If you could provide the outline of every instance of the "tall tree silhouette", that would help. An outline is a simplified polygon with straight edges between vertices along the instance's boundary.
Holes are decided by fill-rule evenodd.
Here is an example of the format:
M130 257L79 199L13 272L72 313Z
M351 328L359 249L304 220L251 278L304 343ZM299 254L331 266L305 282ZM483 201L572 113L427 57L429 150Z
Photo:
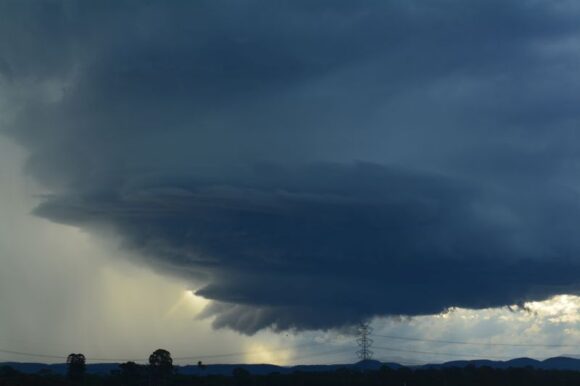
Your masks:
M80 353L70 353L67 358L67 376L71 379L76 380L81 379L84 375L86 368L86 359L84 355Z
M170 354L167 350L161 349L156 349L149 357L149 366L151 377L156 380L159 381L167 379L173 372L173 362Z

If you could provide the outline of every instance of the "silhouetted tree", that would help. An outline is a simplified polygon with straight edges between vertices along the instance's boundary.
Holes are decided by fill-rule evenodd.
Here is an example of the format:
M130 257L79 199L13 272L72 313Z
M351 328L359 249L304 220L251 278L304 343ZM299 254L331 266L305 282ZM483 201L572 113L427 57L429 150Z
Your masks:
M81 379L84 375L86 368L86 360L84 355L80 353L70 353L67 358L67 376L71 379L76 380Z
M168 378L172 374L173 370L173 366L172 359L170 354L167 350L161 349L156 349L149 357L149 367L150 373L153 379L158 380L163 380Z

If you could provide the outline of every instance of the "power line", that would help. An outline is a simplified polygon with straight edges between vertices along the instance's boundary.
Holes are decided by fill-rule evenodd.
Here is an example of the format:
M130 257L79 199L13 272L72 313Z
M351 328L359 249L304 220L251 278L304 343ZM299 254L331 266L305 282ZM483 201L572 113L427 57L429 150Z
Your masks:
M404 366L407 364L412 365L422 365L425 363L419 361L415 359L399 358L392 358L380 357L382 358L378 359L380 362L385 363L395 363Z
M314 342L288 347L281 347L272 349L256 351L235 352L220 354L174 357L173 360L194 360L216 358L220 358L240 356L249 356L262 354L265 352L273 352L288 351L306 347L320 346L324 343ZM67 356L36 353L2 349L0 347L0 353L36 358L57 359L66 360ZM114 358L92 357L87 357L86 361L113 362L118 362L133 361L137 362L142 361L147 361L149 358ZM299 358L328 355L346 351L351 349L351 347L347 348L319 353L313 353L305 355L301 355Z
M0 353L22 356L26 356L34 358L60 359L66 360L68 356L45 354L33 353L17 351L10 350L0 349ZM132 361L141 361L146 359L121 358L96 358L92 357L90 358L86 358L87 361L109 361L113 362Z
M346 348L344 348L336 350L322 352L318 353L314 353L303 355L298 356L290 359L291 360L301 359L315 357L322 356L326 356L340 354L344 353L351 350L350 346Z
M397 340L423 342L430 343L451 344L485 346L528 347L561 348L565 347L572 348L580 347L579 345L539 344L509 343L492 343L429 339L389 335L373 334L370 325L364 324L359 327L359 332L357 342L361 348L357 353L361 359L369 359L373 356L370 347L373 342L369 335L377 337ZM194 360L258 355L267 352L275 352L295 350L301 348L324 345L325 343L315 342L289 347L281 347L272 349L256 351L244 351L219 354L187 356L179 356L172 358L175 360ZM481 359L483 358L506 359L511 358L489 355L481 355L463 354L434 351L411 350L389 347L380 347L375 346L376 349L389 351L422 354L447 356L459 358L469 357ZM4 349L0 348L0 353L22 356L27 356L33 358L41 358L65 360L67 356L39 353L35 353ZM88 357L86 361L113 362L138 361L147 361L147 358L112 358ZM290 360L319 356L332 355L350 350L350 348L300 355Z
M66 359L67 357L66 356L62 356L43 354L39 354L31 353L16 351L0 349L0 353L12 354L13 355L26 356L43 358L60 359Z
M502 356L482 355L461 354L444 352L421 351L417 350L410 350L394 348L386 347L376 347L375 345L375 349L391 351L399 352L412 353L424 354L446 356L457 357L459 358L468 357L480 359L492 358L495 359L513 359L511 358Z
M201 355L195 356L174 357L173 360L184 360L203 359L207 359L238 356L247 355L256 355L265 353L263 351L272 352L287 351L299 348L316 346L320 346L322 343L316 342L309 343L288 347L282 347L273 349L257 351L247 352L249 351L234 352L222 354Z
M392 339L396 340L413 341L434 343L451 344L468 345L491 346L521 347L531 347L554 348L576 348L580 347L580 345L573 345L551 344L535 344L513 343L494 343L478 342L456 341L445 340L429 339L409 337L396 336L390 335L385 335L373 334L373 336L378 337Z
M85 359L88 361L99 362L115 362L113 363L120 362L143 362L148 361L148 358L138 358L140 359L132 358L104 358L90 357Z

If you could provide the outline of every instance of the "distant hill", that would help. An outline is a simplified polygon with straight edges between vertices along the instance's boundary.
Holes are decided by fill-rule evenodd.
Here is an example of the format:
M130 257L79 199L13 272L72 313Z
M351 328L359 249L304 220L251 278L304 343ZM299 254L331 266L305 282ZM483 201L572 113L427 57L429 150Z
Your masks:
M350 364L314 365L301 365L289 367L266 364L219 364L207 365L202 368L196 365L176 366L177 371L181 374L192 375L231 375L234 368L242 368L255 375L264 375L274 373L287 374L295 372L332 372L342 368L364 370L377 370L384 366L395 369L405 367L396 363L384 363L372 360L368 360ZM465 367L469 366L482 367L486 366L503 369L511 367L530 367L549 370L567 370L580 371L580 359L565 357L555 357L540 361L529 358L517 358L506 361L477 360L454 361L437 364L430 364L409 367L415 369L436 368ZM36 373L40 371L49 371L56 374L64 374L66 370L66 364L50 364L34 363L2 362L0 366L9 366L21 372L28 373ZM118 363L104 363L102 364L87 364L87 372L97 374L108 374L112 371L120 369Z
M571 370L580 371L580 359L565 357L555 357L544 360L541 364L542 368L547 369L567 370Z
M494 368L504 369L512 367L514 368L531 367L539 369L552 370L569 370L580 371L580 359L565 357L555 357L540 361L529 358L517 358L506 361L478 360L468 360L447 362L440 364L429 364L421 366L415 366L415 368L435 368L464 367L469 366L482 367L486 366Z
M213 365L207 365L205 369L200 369L197 365L183 366L179 367L178 371L182 374L193 375L218 375L231 374L234 368L242 368L253 374L260 375L275 373L286 374L296 372L330 372L335 371L341 368L346 368L364 370L378 370L385 364L381 362L372 360L368 360L352 364L313 365L301 365L289 367L280 366L265 364L253 364L249 365L243 364ZM390 364L394 367L402 367L401 365L395 364Z

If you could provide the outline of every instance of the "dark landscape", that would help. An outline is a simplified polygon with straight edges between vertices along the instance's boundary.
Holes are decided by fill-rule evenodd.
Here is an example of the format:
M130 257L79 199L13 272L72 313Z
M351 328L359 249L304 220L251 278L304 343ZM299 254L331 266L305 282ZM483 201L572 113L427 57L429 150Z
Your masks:
M404 368L418 370L475 367L475 368L486 367L497 369L520 368L532 368L540 370L559 370L580 371L580 359L564 357L555 357L540 361L528 358L517 358L507 361L476 360L454 361L413 366L406 366L395 363L386 363L374 360L362 361L352 364L309 365L287 366L281 366L265 364L211 364L201 367L197 365L174 366L175 372L184 375L194 375L198 376L219 375L227 376L231 375L234 369L239 368L243 369L254 375L266 375L274 373L285 374L291 374L297 372L332 372L341 369L360 371L376 371L384 367L394 370ZM67 373L67 364L59 364L28 363L12 362L2 362L0 367L9 367L21 373L32 374L42 372L63 375ZM90 374L107 375L119 369L119 363L86 364L86 372Z
M157 376L154 368L150 365L107 363L86 365L83 374L71 374L70 366L66 364L20 363L16 362L0 363L0 386L30 385L215 385L254 386L281 385L385 385L427 386L504 385L508 386L525 385L580 385L580 360L566 357L555 357L540 361L528 358L518 358L507 361L473 360L469 361L456 361L416 366L405 366L395 363L383 363L372 360L361 361L353 364L282 366L263 364L222 364L174 366L165 374Z

